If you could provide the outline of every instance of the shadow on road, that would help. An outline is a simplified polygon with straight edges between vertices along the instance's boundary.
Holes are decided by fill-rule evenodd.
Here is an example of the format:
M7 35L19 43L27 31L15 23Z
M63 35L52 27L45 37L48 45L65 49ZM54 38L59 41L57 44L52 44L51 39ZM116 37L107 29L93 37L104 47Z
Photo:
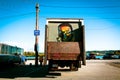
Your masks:
M40 78L44 77L53 76L51 78L56 78L54 76L57 76L55 75L60 76L61 76L61 73L53 73L55 74L49 73L48 68L48 66L44 66L40 67L42 66L37 66L37 67L33 65L32 66L28 65L23 65L25 66L21 65L16 65L10 66L6 65L2 66L0 64L0 78L9 78L24 77L39 78L40 76Z

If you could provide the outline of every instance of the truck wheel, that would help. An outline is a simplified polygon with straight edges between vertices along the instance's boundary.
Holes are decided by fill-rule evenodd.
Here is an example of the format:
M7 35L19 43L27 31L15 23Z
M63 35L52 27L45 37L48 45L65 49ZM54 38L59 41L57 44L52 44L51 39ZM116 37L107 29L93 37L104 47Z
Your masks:
M78 67L81 68L81 61L78 62Z
M78 67L75 67L74 70L77 71L78 71Z
M74 66L72 62L70 65L70 71L72 71Z
M75 66L74 69L76 71L78 71L79 63L79 61L76 61L75 65L73 66Z
M49 61L49 70L53 70L54 71L54 70L58 70L58 65L57 64L55 65L54 61L51 60ZM55 66L54 65L55 65ZM56 66L57 65L57 66Z
M70 67L70 71L78 71L79 61L75 61L77 62L71 63Z
M49 68L47 69L51 70L52 66L52 62L53 61L49 60Z

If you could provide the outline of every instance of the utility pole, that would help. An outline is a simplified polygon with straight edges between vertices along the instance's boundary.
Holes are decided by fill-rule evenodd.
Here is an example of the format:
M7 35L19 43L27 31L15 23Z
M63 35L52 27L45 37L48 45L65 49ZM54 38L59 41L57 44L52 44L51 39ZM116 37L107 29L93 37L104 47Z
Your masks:
M36 7L36 26L34 31L35 39L35 44L34 48L35 52L35 66L38 66L38 51L39 53L38 47L39 49L38 43L39 37L38 36L40 33L38 23L39 15L38 17L39 13L39 4L37 2Z

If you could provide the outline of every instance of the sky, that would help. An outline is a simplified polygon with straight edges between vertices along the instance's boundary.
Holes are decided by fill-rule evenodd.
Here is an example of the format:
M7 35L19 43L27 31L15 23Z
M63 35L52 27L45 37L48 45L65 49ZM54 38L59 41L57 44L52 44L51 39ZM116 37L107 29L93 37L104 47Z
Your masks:
M84 19L85 31L85 47L86 51L95 50L120 50L120 24L120 0L0 0L0 43L5 43L11 45L17 46L23 48L24 48L25 51L34 51L35 38L34 33L35 27L36 11L35 7L36 3L39 3L39 27L40 31L39 42L39 52L44 52L44 41L46 18L80 18Z

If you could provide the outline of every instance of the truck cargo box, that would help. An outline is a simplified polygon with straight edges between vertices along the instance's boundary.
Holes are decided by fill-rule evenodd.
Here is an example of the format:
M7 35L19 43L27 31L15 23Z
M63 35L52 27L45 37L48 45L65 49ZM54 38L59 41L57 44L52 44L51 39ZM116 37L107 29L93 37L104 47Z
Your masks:
M74 69L73 66L74 66L76 70L78 69L78 65L81 65L81 61L82 61L84 66L86 64L85 59L86 59L85 56L85 46L84 42L85 44L84 35L84 24L83 19L62 18L48 18L47 21L45 32L45 61L43 62L47 62L48 59L49 63L49 67L51 68L54 66L52 65L57 66L63 67L66 66L70 66L71 71L72 70Z

